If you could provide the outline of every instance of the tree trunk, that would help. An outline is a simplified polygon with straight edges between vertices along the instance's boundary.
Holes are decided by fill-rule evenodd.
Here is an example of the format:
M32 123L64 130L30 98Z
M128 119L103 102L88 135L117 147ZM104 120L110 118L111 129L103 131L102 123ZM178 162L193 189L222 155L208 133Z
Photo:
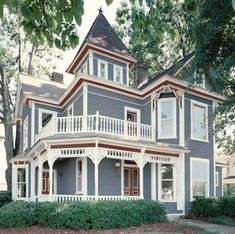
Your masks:
M8 167L5 173L5 177L7 182L7 187L8 191L11 191L12 180L11 165L10 160L13 158L14 154L13 132L12 115L10 105L10 96L7 79L5 69L3 65L4 64L0 64L0 75L1 79L0 82L1 88L2 94L1 92L2 97L3 107L3 114L4 122L3 120L4 125L5 135L5 143L4 141L6 155L7 163L7 167Z
M29 52L29 59L28 70L28 74L31 75L32 75L33 71L32 63L33 59L34 51L35 48L33 44L32 47L30 54Z

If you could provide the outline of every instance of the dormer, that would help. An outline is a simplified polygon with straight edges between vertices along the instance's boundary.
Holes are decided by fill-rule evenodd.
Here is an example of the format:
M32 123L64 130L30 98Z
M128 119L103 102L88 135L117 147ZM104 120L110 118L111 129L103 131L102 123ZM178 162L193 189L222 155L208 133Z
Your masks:
M137 61L131 54L118 36L109 23L100 9L99 13L80 47L78 52L70 65L66 71L76 76L81 73L90 75L101 79L105 79L125 85L129 87L129 68L133 66Z

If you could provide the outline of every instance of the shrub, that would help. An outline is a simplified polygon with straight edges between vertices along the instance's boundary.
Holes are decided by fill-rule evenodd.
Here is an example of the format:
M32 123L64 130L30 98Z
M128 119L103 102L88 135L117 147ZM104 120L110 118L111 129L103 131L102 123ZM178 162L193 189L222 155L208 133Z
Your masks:
M39 225L44 227L59 228L86 229L104 229L125 228L134 226L138 226L142 224L161 222L167 222L165 207L161 204L155 201L145 201L111 201L89 202L59 203L51 203L47 202L43 203L18 202L9 204L3 207L0 211L0 227L25 227L35 225Z
M11 197L9 193L5 193L1 192L0 195L0 208L4 205L10 202L11 202Z
M218 224L226 225L231 226L235 226L235 224L232 218L230 217L224 216L220 216L218 217L214 217L210 219L210 222Z
M221 206L219 200L215 198L196 198L191 204L191 208L190 213L195 216L198 217L215 217L220 215L221 213Z
M235 197L223 196L225 197L220 197L219 202L220 200L220 204L222 211L223 215L225 215L231 217L235 217Z

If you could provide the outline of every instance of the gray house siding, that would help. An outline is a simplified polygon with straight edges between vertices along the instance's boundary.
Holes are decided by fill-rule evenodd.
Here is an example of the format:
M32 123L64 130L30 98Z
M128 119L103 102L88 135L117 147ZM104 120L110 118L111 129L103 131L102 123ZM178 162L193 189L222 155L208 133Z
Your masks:
M30 148L31 142L31 124L32 126L31 117L31 110L29 106L29 104L24 104L23 107L23 117L22 115L23 119L21 120L23 120L21 128L21 138L20 147L20 151L23 152L23 147L24 141L23 143L24 137L24 128L23 130L24 121L28 115L28 146L26 150Z
M192 94L185 93L185 141L190 150L190 153L186 153L185 156L185 204L186 210L188 210L190 205L190 157L209 159L209 196L213 196L214 194L214 160L213 153L214 155L213 148L213 136L212 132L213 120L213 112L212 101L195 96L191 95ZM194 100L208 105L208 138L209 142L205 142L193 140L191 138L191 100Z
M151 164L149 163L145 165L144 170L144 199L149 199L147 200L151 199Z
M216 186L216 196L219 197L223 195L223 190L222 179L223 181L222 174L222 167L216 167L216 172L218 172L218 186Z
M102 60L108 63L108 80L114 81L114 65L117 65L122 67L123 69L123 84L127 85L127 75L126 64L110 58L108 58L99 54L94 53L93 56L93 72L94 76L98 76L98 60Z
M94 165L91 159L89 157L87 160L87 187L88 185L87 190L88 195L95 195L95 188L94 173Z
M92 115L96 113L96 111L99 111L101 115L103 115L114 118L123 119L124 119L124 115L125 111L124 110L125 106L138 109L141 110L141 123L150 124L151 124L151 111L150 98L146 98L145 100L141 101L141 100L115 93L95 87L91 86L88 86L88 115Z

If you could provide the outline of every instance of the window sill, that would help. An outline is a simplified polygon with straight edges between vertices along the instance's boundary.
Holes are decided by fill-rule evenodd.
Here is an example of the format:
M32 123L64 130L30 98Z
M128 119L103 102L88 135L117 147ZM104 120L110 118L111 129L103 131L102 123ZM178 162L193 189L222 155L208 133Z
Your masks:
M178 139L178 137L173 136L171 137L158 137L157 140L161 140L164 139L162 140L167 139Z
M166 200L160 199L159 201L163 202L164 203L173 203L178 202L174 199L172 199Z
M209 141L208 140L204 140L191 137L190 140L198 141L201 142L205 143L209 143Z
M83 195L83 192L76 192L75 195Z

